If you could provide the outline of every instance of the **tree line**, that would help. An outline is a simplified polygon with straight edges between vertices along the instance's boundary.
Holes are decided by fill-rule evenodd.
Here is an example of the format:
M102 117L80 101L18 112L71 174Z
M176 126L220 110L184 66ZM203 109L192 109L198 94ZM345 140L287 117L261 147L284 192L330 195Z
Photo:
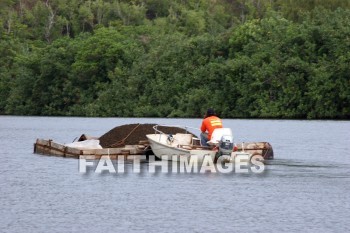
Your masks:
M339 0L314 0L310 1L260 0L100 0L1 0L0 8L0 114L23 115L73 116L171 117L201 117L207 107L213 107L223 118L286 118L309 119L350 119L350 2Z

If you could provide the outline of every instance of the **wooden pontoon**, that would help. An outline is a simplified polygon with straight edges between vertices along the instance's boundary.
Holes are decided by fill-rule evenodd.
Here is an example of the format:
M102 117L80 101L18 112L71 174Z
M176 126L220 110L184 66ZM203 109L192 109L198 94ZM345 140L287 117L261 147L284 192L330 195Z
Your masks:
M148 145L147 141L140 141L139 145L125 145L124 147L118 148L91 149L72 148L59 143L52 141L54 140L37 139L34 145L34 153L61 157L74 158L78 158L82 155L90 156L94 156L95 159L99 159L102 156L108 155L112 159L116 159L120 156L125 156L128 158L132 158L135 156L145 155L151 150Z

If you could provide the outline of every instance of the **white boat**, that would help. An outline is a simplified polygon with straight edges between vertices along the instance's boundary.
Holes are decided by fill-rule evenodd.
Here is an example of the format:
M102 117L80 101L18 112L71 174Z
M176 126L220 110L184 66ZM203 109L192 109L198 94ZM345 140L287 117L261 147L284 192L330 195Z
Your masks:
M161 133L151 134L146 135L148 139L153 152L157 158L164 160L175 160L179 161L181 157L189 158L192 156L196 156L198 159L198 161L202 161L205 156L210 156L214 160L216 152L208 148L204 148L193 144L194 139L192 134L182 134L178 133L174 135L170 135Z
M165 160L174 160L178 161L182 158L188 158L188 159L193 157L199 162L203 161L206 156L211 157L212 161L216 161L217 158L222 155L235 156L235 152L233 152L233 140L232 133L231 129L225 128L220 129L216 129L213 133L212 139L208 143L211 147L204 147L200 146L200 140L192 134L188 133L178 133L174 135L164 133L157 129L158 125L154 126L155 134L147 134L146 136L148 139L152 150L155 156L160 159ZM186 129L192 127L186 127Z

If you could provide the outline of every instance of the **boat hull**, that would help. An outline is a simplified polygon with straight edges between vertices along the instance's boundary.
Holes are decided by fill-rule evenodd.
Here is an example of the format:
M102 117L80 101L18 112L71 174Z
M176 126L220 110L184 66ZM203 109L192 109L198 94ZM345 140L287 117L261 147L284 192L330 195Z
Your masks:
M182 160L180 159L183 158L187 159L194 158L198 161L198 162L203 161L206 156L209 156L214 160L217 151L198 149L185 149L180 147L174 147L170 145L167 141L168 135L164 134L149 134L147 135L146 135L148 139L153 152L156 157L163 160L176 161Z

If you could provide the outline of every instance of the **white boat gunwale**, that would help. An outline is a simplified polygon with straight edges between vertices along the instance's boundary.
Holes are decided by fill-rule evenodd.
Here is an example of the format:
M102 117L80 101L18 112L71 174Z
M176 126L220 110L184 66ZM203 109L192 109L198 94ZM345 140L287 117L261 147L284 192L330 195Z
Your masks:
M186 149L178 147L173 147L169 146L170 148L176 150L187 153L189 152L189 149ZM161 146L164 146L164 144L159 141L152 140L153 142ZM150 138L147 136L152 135L162 135L160 134L148 134L146 135L148 139Z

